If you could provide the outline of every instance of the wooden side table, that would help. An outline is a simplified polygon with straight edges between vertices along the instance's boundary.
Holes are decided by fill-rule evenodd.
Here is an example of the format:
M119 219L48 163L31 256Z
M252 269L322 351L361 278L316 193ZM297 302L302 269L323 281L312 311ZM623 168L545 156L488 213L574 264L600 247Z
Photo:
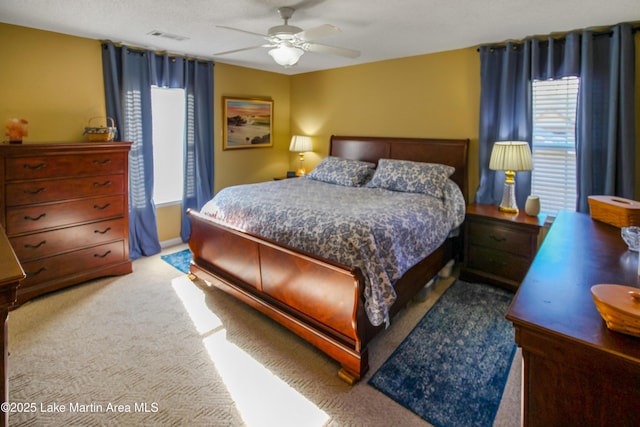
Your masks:
M465 224L464 247L464 260L461 276L462 280L487 282L509 288L513 290L517 289L524 278L534 258L542 239L542 228L546 219L546 215L528 216L522 211L515 215L501 212L497 206L482 204L472 204L467 207Z
M18 261L6 235L3 228L0 226L0 318L1 326L0 330L2 335L0 339L3 348L1 353L0 368L2 376L2 384L0 394L0 402L8 402L8 378L9 380L7 365L8 357L7 332L7 320L9 308L16 302L17 290L19 283L25 276L21 266ZM1 413L0 420L0 426L4 426L8 425L8 419L9 411Z

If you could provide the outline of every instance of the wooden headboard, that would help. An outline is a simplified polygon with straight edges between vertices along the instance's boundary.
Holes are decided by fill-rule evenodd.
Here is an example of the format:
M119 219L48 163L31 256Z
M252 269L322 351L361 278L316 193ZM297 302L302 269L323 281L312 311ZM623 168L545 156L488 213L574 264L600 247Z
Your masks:
M330 144L330 155L343 158L377 163L380 158L385 158L444 164L455 167L455 171L451 178L460 188L468 203L468 191L467 160L469 139L440 139L418 138L372 137L337 136L332 134Z

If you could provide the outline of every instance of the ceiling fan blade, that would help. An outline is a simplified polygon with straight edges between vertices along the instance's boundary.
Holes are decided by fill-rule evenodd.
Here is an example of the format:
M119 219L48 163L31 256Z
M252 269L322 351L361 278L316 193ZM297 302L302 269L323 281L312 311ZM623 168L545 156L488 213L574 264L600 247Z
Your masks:
M356 50L349 49L337 47L314 43L305 43L304 50L311 52L323 54L329 54L351 58L356 58L360 56L360 52Z
M302 40L309 41L335 34L341 31L338 27L328 24L323 25L306 30L300 32L296 34L296 37Z
M213 56L219 56L240 52L255 49L263 47L274 47L271 45L257 45L259 46L254 46L243 48L226 51L215 53L214 52Z
M215 27L220 28L235 31L258 36L265 38L269 37L267 35L253 32L235 28L226 26L217 26Z

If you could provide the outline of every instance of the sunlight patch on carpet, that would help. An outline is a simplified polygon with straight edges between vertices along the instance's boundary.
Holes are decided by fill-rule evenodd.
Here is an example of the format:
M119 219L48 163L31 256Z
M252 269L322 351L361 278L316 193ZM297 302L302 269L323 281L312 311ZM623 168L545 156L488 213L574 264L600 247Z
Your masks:
M226 339L226 330L219 317L214 314L206 304L204 291L198 288L185 277L172 280L172 286L188 312L198 332L203 338L203 343L246 425L251 427L260 426L323 426L329 421L330 416L282 380L240 348Z
M504 317L514 293L483 284L472 284L458 280L446 291L418 323L413 330L368 382L376 388L397 402L437 427L487 427L492 425L500 402L516 347L514 342L513 327Z

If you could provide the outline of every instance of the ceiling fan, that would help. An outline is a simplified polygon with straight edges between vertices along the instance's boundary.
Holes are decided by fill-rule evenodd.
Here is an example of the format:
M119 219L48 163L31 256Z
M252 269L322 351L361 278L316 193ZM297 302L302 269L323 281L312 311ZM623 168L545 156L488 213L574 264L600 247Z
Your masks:
M279 7L278 12L285 24L271 27L266 35L225 26L217 27L260 36L267 40L267 44L220 52L213 56L219 56L264 47L271 48L268 53L272 56L276 63L285 67L295 66L304 52L311 52L323 54L331 54L351 58L356 58L360 55L359 51L316 43L313 40L340 32L339 28L330 24L326 24L306 30L287 24L295 11L294 7Z

